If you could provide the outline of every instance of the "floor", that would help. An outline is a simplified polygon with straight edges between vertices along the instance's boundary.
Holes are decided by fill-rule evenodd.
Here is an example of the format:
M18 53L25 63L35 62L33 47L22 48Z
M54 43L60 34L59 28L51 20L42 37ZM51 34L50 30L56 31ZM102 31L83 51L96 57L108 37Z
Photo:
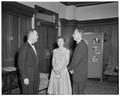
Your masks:
M85 90L85 94L104 94L102 95L106 94L110 95L111 94L119 94L119 89L118 85L119 87L118 80L116 80L116 77L110 77L108 78L101 83L98 79L88 79L87 82Z
M103 81L102 84L99 79L88 79L86 83L86 87L84 91L85 94L87 95L92 94L90 95L94 94L92 95L96 94L105 95L103 94L107 95L105 94L110 95L115 95L119 94L119 89L118 78L116 77L109 76L111 77L107 76L106 76ZM46 95L46 89L43 89L47 87L48 81L47 77L49 77L45 74L42 74L41 76L42 80L41 78L40 90L42 90L38 93L41 95ZM20 92L18 88L13 90L12 90L11 94L19 94L19 92Z

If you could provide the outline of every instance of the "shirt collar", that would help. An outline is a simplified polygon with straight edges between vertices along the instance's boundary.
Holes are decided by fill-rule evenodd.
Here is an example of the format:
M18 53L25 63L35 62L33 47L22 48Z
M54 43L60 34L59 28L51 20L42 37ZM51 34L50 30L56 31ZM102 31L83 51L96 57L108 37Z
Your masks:
M83 39L81 39L77 41L77 45L81 40Z
M32 44L28 39L28 43L32 46Z

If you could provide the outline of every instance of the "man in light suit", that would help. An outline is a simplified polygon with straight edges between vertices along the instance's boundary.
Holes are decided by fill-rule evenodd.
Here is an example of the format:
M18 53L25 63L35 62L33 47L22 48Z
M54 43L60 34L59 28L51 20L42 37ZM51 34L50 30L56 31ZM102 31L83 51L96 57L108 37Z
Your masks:
M20 73L21 80L22 90L22 94L38 94L39 88L40 78L38 63L38 54L36 49L34 45L33 45L36 41L37 43L38 35L38 34L36 30L32 29L31 31L30 29L27 35L27 39L28 39L26 43L22 45L19 51L18 64L19 69Z
M87 45L83 39L84 31L81 29L75 29L74 34L73 32L73 37L74 39L77 43L77 45L74 51L72 59L70 65L69 64L68 68L73 75L72 77L73 79L73 94L84 94L85 82L86 84L88 69L88 49Z

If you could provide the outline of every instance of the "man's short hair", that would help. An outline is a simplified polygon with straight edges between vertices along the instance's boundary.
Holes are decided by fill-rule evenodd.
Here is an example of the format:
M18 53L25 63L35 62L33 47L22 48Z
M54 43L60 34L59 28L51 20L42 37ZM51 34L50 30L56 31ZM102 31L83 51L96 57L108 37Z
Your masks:
M83 36L84 36L84 32L85 33L83 29L79 28L74 29L76 30Z
M33 33L35 30L37 33L36 29L30 29L29 31L28 29L27 36L28 38L32 32Z

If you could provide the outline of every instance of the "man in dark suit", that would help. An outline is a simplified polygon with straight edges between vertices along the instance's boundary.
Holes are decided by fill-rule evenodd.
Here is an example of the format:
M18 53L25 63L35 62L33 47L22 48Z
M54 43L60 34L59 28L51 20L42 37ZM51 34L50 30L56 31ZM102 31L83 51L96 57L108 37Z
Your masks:
M73 75L72 77L73 79L73 94L81 94L85 93L83 92L85 87L86 79L87 81L88 66L88 49L87 45L83 39L84 31L81 29L75 29L74 34L73 32L73 37L76 42L77 40L77 45L74 51L72 59L70 65L69 64L68 68Z
M38 34L36 30L32 29L31 31L30 29L27 35L27 42L21 46L20 51L19 49L18 65L20 73L21 80L22 90L22 94L38 94L39 88L40 78L38 63L38 56L35 46L33 45L36 41L37 43L38 35Z

